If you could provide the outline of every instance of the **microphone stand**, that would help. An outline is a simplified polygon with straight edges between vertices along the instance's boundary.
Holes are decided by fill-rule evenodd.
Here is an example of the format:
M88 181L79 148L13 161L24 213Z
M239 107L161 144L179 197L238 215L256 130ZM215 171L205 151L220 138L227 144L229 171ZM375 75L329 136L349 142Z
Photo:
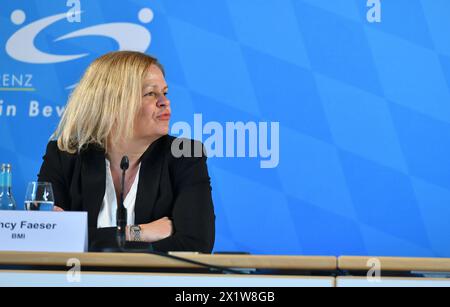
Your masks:
M122 249L125 247L126 239L127 214L127 210L124 205L124 201L125 179L125 174L129 167L129 160L127 156L124 156L121 161L120 168L121 166L122 172L121 190L120 197L120 201L117 207L117 212L116 216L117 224L117 242L120 249Z

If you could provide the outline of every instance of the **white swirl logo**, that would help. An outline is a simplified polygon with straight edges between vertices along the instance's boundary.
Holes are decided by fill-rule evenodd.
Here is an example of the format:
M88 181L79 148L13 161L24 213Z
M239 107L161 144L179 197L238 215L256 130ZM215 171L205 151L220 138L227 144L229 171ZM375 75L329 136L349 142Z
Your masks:
M66 18L68 13L63 13L44 18L33 22L20 29L10 37L6 44L6 50L9 56L18 61L33 64L53 64L75 60L90 55L86 53L82 54L62 55L47 53L37 48L35 44L35 38L44 30L51 25ZM146 28L138 24L121 22L123 23L114 23L102 24L75 31L57 38L55 42L73 38L88 36L104 36L115 40L118 45L118 50L125 50L145 52L149 48L151 41L151 34ZM150 23L153 19L153 12L148 8L143 8L138 14L138 19L143 23ZM19 25L23 24L26 19L26 15L24 11L20 10L15 10L11 15L11 20L14 24ZM76 12L77 16L83 12Z

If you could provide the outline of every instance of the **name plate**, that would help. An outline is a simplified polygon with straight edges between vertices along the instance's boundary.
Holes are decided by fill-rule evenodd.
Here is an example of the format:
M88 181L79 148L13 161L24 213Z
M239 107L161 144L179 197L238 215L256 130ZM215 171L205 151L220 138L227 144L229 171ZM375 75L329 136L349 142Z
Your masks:
M87 212L53 212L31 211L0 211L0 251L48 252L68 252L79 253L87 251L88 239Z

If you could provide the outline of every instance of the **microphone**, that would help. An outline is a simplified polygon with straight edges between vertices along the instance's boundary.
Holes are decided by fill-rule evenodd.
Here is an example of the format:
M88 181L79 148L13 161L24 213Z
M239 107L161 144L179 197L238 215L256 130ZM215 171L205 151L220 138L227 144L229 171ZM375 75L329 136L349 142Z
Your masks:
M125 179L125 174L129 167L129 160L127 156L123 156L120 166L122 170L121 192L120 195L120 202L117 207L117 212L116 216L117 224L117 239L119 247L122 248L125 246L126 240L127 212L127 210L124 205L124 201Z

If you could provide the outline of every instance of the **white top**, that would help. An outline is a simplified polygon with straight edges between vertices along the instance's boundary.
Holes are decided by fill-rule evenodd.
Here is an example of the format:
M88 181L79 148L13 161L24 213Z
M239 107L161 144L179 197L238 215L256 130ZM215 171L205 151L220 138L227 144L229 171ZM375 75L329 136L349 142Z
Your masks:
M109 160L105 159L106 161L106 187L101 209L98 218L97 223L97 227L100 228L117 227L116 215L117 207L117 199L112 176ZM127 225L134 225L135 221L135 203L137 192L139 177L140 168L140 164L139 164L137 173L131 188L124 201L124 205L127 210Z

